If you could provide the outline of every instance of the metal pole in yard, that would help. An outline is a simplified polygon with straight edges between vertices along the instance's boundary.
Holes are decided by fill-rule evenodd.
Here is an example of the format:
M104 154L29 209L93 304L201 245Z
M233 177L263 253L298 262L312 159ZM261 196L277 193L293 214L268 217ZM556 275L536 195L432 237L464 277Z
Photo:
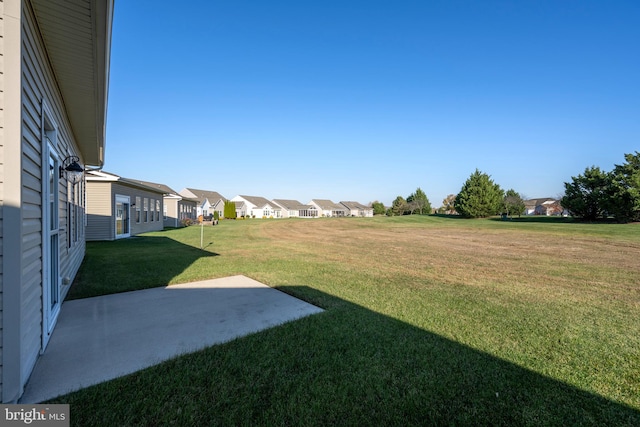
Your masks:
M204 221L204 216L203 219L201 222L201 244L200 249L203 250L203 237Z

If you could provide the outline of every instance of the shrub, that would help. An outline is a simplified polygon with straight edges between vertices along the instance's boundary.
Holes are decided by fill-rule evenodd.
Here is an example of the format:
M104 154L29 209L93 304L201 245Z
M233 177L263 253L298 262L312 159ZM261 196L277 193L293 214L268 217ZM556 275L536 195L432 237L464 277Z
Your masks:
M224 202L224 217L230 219L235 219L237 215L236 210L236 203L228 200Z

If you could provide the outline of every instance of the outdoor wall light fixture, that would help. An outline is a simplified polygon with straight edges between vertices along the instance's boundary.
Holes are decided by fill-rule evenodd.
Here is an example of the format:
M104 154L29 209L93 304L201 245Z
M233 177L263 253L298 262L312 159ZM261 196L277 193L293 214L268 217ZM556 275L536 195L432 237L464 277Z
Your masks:
M78 156L69 156L62 162L62 166L59 167L59 177L62 178L66 174L68 180L74 184L80 182L83 176L84 169L80 166L79 161L80 160Z

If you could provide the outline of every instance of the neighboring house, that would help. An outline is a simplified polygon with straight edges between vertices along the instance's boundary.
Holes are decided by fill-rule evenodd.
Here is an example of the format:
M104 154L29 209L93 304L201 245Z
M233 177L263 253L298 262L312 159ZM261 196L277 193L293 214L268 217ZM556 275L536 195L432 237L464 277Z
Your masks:
M236 216L236 218L242 218L246 217L247 213L247 207L244 202L240 201L234 201Z
M525 205L525 215L540 215L547 216L566 215L569 213L561 206L560 201L552 198L541 198L539 199L532 199L524 201Z
M197 221L197 200L184 197L173 191L172 191L163 197L164 204L163 223L164 227L175 227L175 228L183 226L186 220Z
M262 197L254 196L238 195L231 199L231 201L236 202L236 211L238 211L238 202L243 202L246 208L244 209L245 215L249 215L256 218L282 218L282 208L277 204Z
M129 237L145 232L162 230L164 226L162 217L165 191L155 186L148 186L140 181L121 177L114 174L102 171L89 171L86 175L86 240L90 241L99 240L112 240Z
M163 184L156 183L145 181L129 180L137 182L140 185L157 189L163 193L163 226L177 228L183 226L185 220L197 221L197 208L198 200L182 196L169 187Z
M347 210L345 206L335 203L330 200L318 199L314 199L309 202L309 204L317 209L321 217L343 217L347 215Z
M197 217L201 216L207 216L212 215L217 210L220 219L224 214L224 203L227 199L220 194L214 191L203 190L190 188L183 188L178 194L190 199L195 199L197 202Z
M557 216L561 215L566 216L568 215L568 211L563 208L559 200L548 201L543 203L543 204L536 207L536 215Z
M366 206L354 201L341 201L340 204L344 206L347 210L347 215L354 217L372 217L374 216L372 207Z
M305 205L296 200L274 199L273 202L279 206L282 210L282 216L285 218L291 218L295 217L306 218L313 218L318 216L318 212L316 208L310 205Z
M113 8L113 0L10 0L0 2L0 381L0 403L16 403L23 393L25 385L39 356L46 348L57 321L63 301L85 255L84 198L84 182L81 171L74 179L68 168L75 163L76 169L101 168L104 162L105 130Z

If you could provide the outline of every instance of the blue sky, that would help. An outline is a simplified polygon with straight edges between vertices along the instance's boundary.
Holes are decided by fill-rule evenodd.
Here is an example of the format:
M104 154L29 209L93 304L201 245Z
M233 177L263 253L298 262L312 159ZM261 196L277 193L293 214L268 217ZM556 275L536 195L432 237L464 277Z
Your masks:
M179 192L184 186L217 191L228 198L239 194L306 201L312 198L390 203L398 195L406 197L420 186L436 208L447 194L455 194L476 168L490 175L504 189L512 188L527 197L555 197L564 191L563 183L593 164L609 171L629 153L640 149L640 1L496 1L258 0L177 2L137 0L116 1L113 31L105 170L130 178L164 183Z

